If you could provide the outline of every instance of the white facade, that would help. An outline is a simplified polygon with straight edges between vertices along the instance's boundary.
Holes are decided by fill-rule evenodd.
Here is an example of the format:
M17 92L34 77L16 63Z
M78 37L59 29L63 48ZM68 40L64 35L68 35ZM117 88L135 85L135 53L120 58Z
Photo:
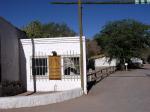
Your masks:
M143 64L143 60L142 60L139 58L131 58L132 63L136 63Z
M49 77L49 70L47 70L47 74L43 76L38 75L37 78L36 83L37 91L60 91L69 90L77 88L81 88L81 80L80 75L65 75L64 72L64 66L63 68L64 61L64 57L69 56L69 55L72 56L80 57L80 44L79 37L60 37L58 38L46 38L30 39L21 39L22 44L26 60L26 64L27 82L27 91L33 91L33 85L32 66L32 58L33 52L35 53L35 57L37 57L40 55L46 58L48 58L48 56L52 56L52 51L56 51L57 53L61 58L61 80L50 80ZM84 79L84 91L86 94L86 58L85 41L85 37L83 37L83 45L84 69L84 75L83 73ZM49 68L49 65L47 65L47 68Z
M150 0L135 0L136 5L137 4L141 4L139 3L146 4L144 3L150 4Z
M116 59L112 59L109 63L109 58L103 57L95 59L95 68L102 67L116 66L117 64L117 60Z

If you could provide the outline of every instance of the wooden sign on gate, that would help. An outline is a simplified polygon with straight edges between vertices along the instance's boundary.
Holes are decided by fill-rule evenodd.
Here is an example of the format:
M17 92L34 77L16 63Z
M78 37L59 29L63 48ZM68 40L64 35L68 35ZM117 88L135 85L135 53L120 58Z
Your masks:
M52 80L61 80L61 57L59 56L49 56L48 60L49 58L49 79Z

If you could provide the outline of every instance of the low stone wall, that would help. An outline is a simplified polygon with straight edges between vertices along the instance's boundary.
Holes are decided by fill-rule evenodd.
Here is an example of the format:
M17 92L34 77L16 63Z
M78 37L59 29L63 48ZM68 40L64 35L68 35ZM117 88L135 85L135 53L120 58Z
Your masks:
M67 100L75 98L83 95L83 92L81 88L79 88L75 89L61 92L46 94L40 95L22 96L6 97L1 97L0 100L0 109L18 108L23 107L30 107L44 105L55 103L61 102Z
M98 81L105 77L106 77L110 74L116 71L116 67L115 66L112 66L108 67L101 67L97 68L94 70L89 71L87 75L87 82L95 81L99 80Z

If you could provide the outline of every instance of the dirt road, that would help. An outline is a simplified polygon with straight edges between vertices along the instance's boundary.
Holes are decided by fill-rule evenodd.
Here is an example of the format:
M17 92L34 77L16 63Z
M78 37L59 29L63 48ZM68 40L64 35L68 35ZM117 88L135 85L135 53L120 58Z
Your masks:
M131 70L132 71L122 72L117 72L111 75L100 82L93 87L87 96L82 96L82 97L56 104L54 104L43 106L28 108L13 109L7 110L0 110L0 112L150 112L150 65L146 65L143 69Z

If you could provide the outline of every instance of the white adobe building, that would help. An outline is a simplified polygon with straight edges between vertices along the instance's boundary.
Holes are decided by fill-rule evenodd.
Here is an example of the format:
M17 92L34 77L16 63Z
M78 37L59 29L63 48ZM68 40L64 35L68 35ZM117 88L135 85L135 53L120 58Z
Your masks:
M100 58L96 59L95 60L95 67L103 67L116 66L117 64L117 60L116 59L112 59L109 63L109 58L105 57Z
M56 38L46 38L26 39L21 39L21 41L26 61L27 85L27 91L33 91L33 75L36 75L36 85L37 91L62 91L69 90L77 88L81 88L80 59L80 41L79 37L60 37ZM83 76L84 80L84 93L87 93L86 86L86 58L85 37L83 37L83 54L84 60L83 65L84 63L84 72Z
M109 62L109 58L104 55L97 55L99 56L95 56L90 59L93 59L94 60L94 64L95 68L99 68L102 67L100 68L104 67L117 66L118 62L117 59L113 59L110 61Z
M134 57L132 58L131 59L132 63L136 63L143 64L143 60L139 58Z
M94 64L95 68L99 68L102 67L100 68L105 67L117 66L119 64L119 60L115 59L115 58L110 61L108 60L111 58L104 56L106 55L97 55L99 56L95 56L91 58L94 59ZM133 57L132 59L131 57L131 62L134 63L144 64L143 63L143 61L139 58Z
M142 3L143 4L150 4L150 0L135 0L135 3L138 4Z

